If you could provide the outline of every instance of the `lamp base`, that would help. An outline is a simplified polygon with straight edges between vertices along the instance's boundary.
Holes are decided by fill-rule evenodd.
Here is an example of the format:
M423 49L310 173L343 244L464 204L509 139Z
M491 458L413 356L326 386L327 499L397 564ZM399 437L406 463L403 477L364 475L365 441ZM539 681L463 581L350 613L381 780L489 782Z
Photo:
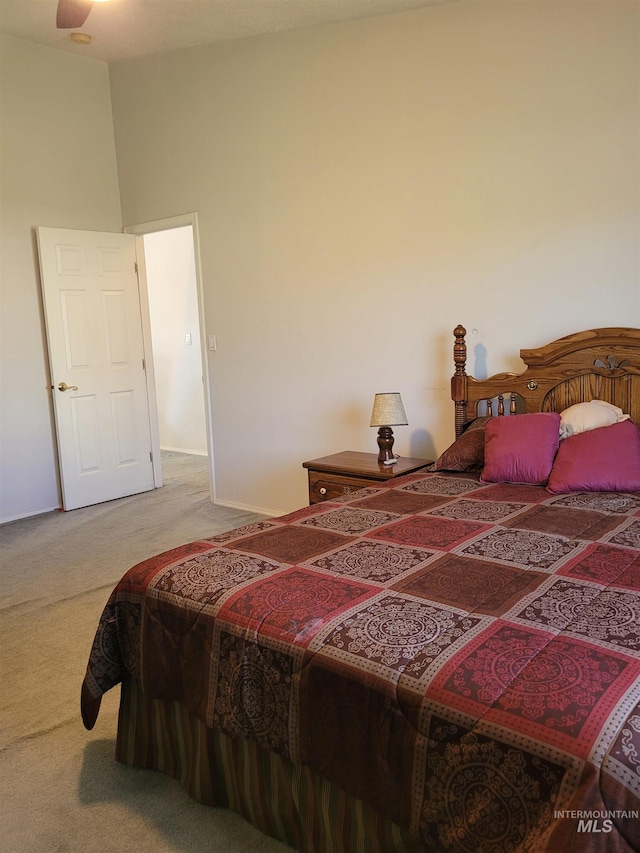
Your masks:
M379 462L386 465L391 464L395 461L395 457L392 451L394 440L393 432L390 426L381 426L378 431L377 442L379 449L379 453L377 458Z

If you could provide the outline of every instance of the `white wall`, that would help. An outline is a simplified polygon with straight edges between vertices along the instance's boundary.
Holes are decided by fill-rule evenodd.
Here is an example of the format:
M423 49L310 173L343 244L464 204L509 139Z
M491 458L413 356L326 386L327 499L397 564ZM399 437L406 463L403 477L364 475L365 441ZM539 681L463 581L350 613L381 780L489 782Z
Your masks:
M188 226L144 235L144 247L148 289L160 444L162 448L206 455L207 446L199 322L192 228ZM187 345L187 333L191 343Z
M307 495L302 460L343 449L376 450L375 433L367 426L375 391L401 390L411 425L396 430L396 451L432 457L453 437L453 412L449 397L453 327L460 321L472 330L470 371L476 367L473 346L484 347L489 372L522 368L517 352L579 329L605 325L639 325L639 4L619 0L461 3L114 64L110 70L124 222L152 221L194 209L199 215L207 328L218 336L218 352L210 353L217 496L225 502L281 510L304 504Z
M107 65L2 35L0 47L1 111L0 134L1 149L0 198L1 309L0 360L1 379L0 476L0 521L44 511L60 505L48 369L34 228L39 225L83 229L121 231L120 210Z
M468 342L487 351L487 370L521 369L515 352L577 329L602 325L640 325L638 251L639 3L625 0L507 2L462 0L441 7L121 63L110 68L123 210L120 214L107 65L2 35L0 75L2 84L1 337L0 521L58 506L58 487L34 233L36 225L113 230L194 210L199 213L207 326L218 337L218 351L210 354L218 495L223 501L278 510L301 505L307 497L302 460L346 448L375 450L375 432L367 426L375 391L401 390L411 425L396 430L396 450L433 456L453 435L450 387L452 330L458 321L479 331Z

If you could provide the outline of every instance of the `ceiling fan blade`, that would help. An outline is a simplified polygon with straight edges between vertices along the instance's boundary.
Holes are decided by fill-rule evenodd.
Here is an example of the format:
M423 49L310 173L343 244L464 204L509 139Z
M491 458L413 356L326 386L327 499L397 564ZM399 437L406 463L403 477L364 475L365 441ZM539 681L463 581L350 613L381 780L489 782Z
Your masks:
M59 0L57 10L56 24L58 29L77 28L82 26L88 16L93 4L92 0Z

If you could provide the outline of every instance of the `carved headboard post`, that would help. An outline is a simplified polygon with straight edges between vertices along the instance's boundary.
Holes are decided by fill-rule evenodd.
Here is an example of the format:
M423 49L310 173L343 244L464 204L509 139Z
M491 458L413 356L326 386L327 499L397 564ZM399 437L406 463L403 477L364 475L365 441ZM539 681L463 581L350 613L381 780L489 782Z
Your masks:
M466 330L462 325L458 325L453 332L455 340L453 352L455 371L451 381L451 396L455 405L455 434L457 439L461 434L463 426L467 419L467 377L466 370L467 348L465 340Z

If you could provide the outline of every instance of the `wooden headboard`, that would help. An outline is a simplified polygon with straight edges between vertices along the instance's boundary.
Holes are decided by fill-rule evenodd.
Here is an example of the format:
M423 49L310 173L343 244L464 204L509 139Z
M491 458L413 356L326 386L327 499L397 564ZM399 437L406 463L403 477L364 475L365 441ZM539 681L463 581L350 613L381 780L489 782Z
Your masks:
M467 349L465 329L460 324L453 332L455 340L453 352L455 371L451 381L451 395L455 405L455 422L456 438L462 433L465 422L479 415L497 415L544 411L561 411L573 404L594 399L601 399L622 408L636 423L640 423L640 329L616 327L594 329L569 335L535 349L520 349L520 356L527 366L525 372L496 374L484 380L478 380L466 374Z

